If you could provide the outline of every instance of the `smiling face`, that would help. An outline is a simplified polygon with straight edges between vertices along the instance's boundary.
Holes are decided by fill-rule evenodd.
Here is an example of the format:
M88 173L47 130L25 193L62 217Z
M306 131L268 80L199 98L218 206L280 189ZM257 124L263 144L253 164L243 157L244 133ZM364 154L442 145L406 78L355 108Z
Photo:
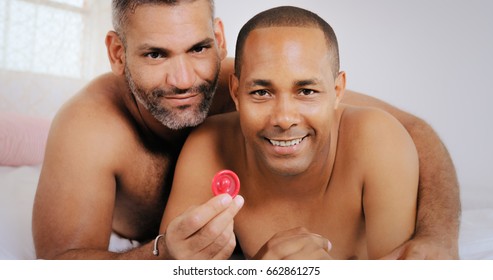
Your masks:
M161 5L142 5L137 7L134 12L128 15L129 20L125 28L124 35L125 40L124 71L131 91L137 100L160 122L171 129L178 129L195 126L203 122L207 115L216 88L220 65L220 61L226 57L226 51L222 23L218 20L213 20L208 1L201 0L179 4L175 6Z
M231 82L232 96L239 112L242 131L246 142L247 152L253 156L255 163L260 169L264 168L279 175L290 176L299 174L318 164L325 164L329 149L330 130L335 111L344 91L345 81L344 73L339 74L335 80L331 68L331 58L323 32L317 28L287 27L267 27L253 30L247 37L243 54L240 79L232 75Z

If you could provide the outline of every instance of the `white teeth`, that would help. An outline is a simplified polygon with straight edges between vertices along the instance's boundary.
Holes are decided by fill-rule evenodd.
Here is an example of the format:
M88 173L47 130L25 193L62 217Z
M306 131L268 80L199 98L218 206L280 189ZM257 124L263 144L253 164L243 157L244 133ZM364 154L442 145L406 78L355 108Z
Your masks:
M287 141L282 141L270 140L269 138L270 143L275 146L287 147L296 145L300 143L303 139L304 138L300 138L298 139Z

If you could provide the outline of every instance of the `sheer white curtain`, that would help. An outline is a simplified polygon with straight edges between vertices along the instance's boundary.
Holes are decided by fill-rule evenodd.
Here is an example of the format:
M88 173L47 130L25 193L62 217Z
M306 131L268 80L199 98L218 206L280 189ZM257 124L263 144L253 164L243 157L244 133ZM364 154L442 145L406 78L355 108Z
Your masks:
M58 76L77 78L87 78L91 77L102 68L101 62L106 63L97 55L104 49L103 40L110 23L110 1L80 0L1 0L0 5L0 66L4 69L48 74Z
M16 111L33 115L53 116L59 106L89 80L110 69L104 43L105 34L111 28L111 0L0 0L0 111Z

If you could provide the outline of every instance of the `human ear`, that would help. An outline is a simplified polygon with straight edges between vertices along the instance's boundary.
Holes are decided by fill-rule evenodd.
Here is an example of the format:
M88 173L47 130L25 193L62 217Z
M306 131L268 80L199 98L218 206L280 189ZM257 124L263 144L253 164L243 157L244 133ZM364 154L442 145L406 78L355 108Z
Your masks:
M335 81L335 85L336 99L334 105L334 109L337 109L339 104L342 100L345 92L346 84L346 74L344 71L340 71L342 72L339 72L337 77Z
M106 46L108 55L113 73L117 75L123 75L125 67L125 48L118 34L114 31L109 31L106 36L105 41Z
M237 78L235 74L231 74L230 76L229 83L230 94L235 104L236 110L237 111L239 111L239 105L238 96L237 94L239 85L239 81L238 76Z
M227 47L225 37L224 28L222 20L218 18L217 17L214 21L214 33L217 45L220 58L222 61L227 55Z

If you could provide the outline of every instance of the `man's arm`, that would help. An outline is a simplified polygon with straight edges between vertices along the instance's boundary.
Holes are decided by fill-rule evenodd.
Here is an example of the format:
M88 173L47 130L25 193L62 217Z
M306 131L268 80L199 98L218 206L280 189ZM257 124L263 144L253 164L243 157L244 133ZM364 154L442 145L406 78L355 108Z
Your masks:
M97 139L98 128L102 124L94 119L83 120L80 116L91 116L88 112L72 105L66 106L53 121L50 131L44 160L34 203L33 214L33 235L37 257L45 259L60 258L112 258L110 253L100 254L97 249L107 249L112 228L112 219L116 187L111 165L112 158L108 156L109 151L104 144L115 144L107 142L102 135Z
M416 231L412 239L389 255L388 258L420 259L458 259L458 238L460 211L460 205L459 186L454 166L449 153L434 130L424 121L377 99L358 93L346 91L344 102L351 105L377 107L384 110L391 114L401 122L411 136L417 148L419 159L419 175L418 206Z
M180 238L172 238L167 235L166 244L171 244L181 241L181 246L175 246L170 251L173 255L177 255L187 259L196 258L226 259L231 256L236 245L236 239L233 232L234 218L244 204L243 196L238 195L232 200L228 193L213 197L211 186L212 179L217 172L223 169L232 169L224 164L224 154L229 154L220 151L225 144L220 142L221 136L231 140L231 127L227 124L219 121L216 116L208 119L191 133L187 139L180 153L175 169L172 188L161 224L161 232L173 230L179 228L176 222L181 220L179 216L218 199L222 200L229 199L234 211L229 211L221 215L217 215L213 220L207 222L197 217L192 222L201 226L202 230L192 232L200 241L202 235L206 236L212 233L216 235L215 244L211 242L206 248L217 246L217 243L225 243L224 240L229 240L230 244L225 244L218 254L213 256L207 255L202 248L185 235Z
M46 152L35 198L33 210L33 235L37 258L48 259L148 259L153 257L151 243L125 253L115 253L107 251L112 230L112 218L115 205L116 184L115 179L114 162L119 160L113 149L122 143L113 142L119 138L114 135L107 139L105 131L111 131L111 127L103 127L111 122L100 122L95 116L98 112L89 112L82 107L69 103L57 116L53 121L47 145Z
M200 230L200 226L189 222L198 219L218 223L215 218L236 211L237 207L230 201L214 200L182 215L175 222L176 228L166 231L166 237L177 241L167 247L162 238L158 240L159 256L153 254L154 245L153 241L126 252L118 253L109 252L108 248L113 222L113 213L115 205L116 186L118 163L124 161L126 143L129 136L111 126L111 115L106 115L103 122L97 115L107 111L103 109L86 111L78 106L68 105L56 118L52 125L33 210L33 235L37 257L44 259L166 259L178 257L167 253L181 246L182 235ZM198 245L202 242L217 245L202 252L214 256L225 244L216 242L216 236L205 231L205 235L199 236ZM229 224L229 220L221 223Z
M363 210L365 222L368 259L378 259L388 254L412 237L415 229L419 168L417 151L413 142L409 135L401 124L387 113L373 109L351 109L347 108L344 117L346 135L342 136L341 141L349 142L349 148L358 158L352 166L361 173L362 179L362 192ZM350 139L355 139L351 143Z
M279 232L270 238L259 250L252 259L259 260L298 260L302 259L309 260L328 260L333 258L329 254L332 247L331 242L323 236L309 232L306 228L300 227L295 228Z

